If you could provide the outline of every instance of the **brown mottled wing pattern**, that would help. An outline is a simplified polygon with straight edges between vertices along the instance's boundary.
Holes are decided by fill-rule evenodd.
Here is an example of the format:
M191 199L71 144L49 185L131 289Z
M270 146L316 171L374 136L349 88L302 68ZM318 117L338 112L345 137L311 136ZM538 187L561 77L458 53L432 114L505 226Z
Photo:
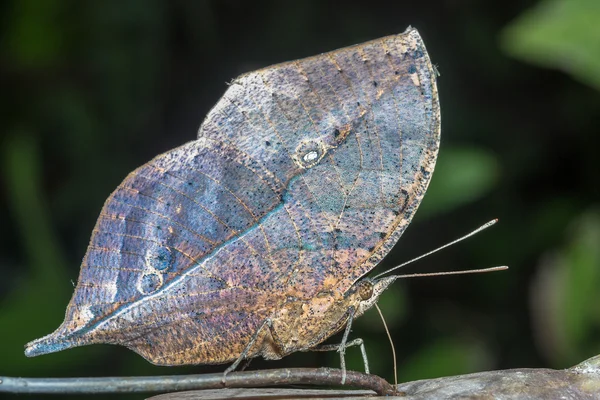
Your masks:
M154 363L163 365L218 363L236 360L257 329L288 297L309 299L323 291L342 293L367 272L391 249L410 221L423 196L433 170L439 143L439 112L434 72L416 29L401 34L252 72L236 79L202 124L197 140L159 156L130 174L107 200L95 228L65 320L57 331L28 345L28 356L91 343L112 343L127 346Z

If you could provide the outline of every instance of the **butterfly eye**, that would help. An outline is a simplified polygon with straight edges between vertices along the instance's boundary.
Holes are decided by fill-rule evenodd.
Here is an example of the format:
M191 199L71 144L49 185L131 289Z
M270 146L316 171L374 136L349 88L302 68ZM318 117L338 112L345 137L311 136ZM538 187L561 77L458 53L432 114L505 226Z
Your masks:
M359 284L358 291L359 295L363 301L369 300L372 297L373 293L373 285L371 282L367 281L360 281Z

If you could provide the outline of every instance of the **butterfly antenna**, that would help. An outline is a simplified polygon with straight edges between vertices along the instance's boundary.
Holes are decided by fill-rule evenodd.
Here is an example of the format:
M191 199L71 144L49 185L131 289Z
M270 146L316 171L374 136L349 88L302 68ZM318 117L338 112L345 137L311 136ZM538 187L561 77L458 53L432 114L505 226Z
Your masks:
M401 275L394 275L398 278L405 278L424 277L428 277L450 275L462 275L467 274L482 273L498 271L507 270L509 266L496 266L498 267L493 267L482 269L468 270L456 271L442 272L424 273L420 273Z
M490 227L499 221L495 219L484 224L478 228L471 232L453 241L419 256L401 264L377 275L372 279L376 279L379 277L387 274L395 270L428 256L446 248L466 239ZM443 273L446 274L454 274L458 272ZM473 272L477 271L480 272L484 272L481 270L473 270ZM507 269L502 267L495 267L498 268Z
M394 345L390 332L388 328L382 312L377 304L375 302L375 306L382 320L384 328L386 332L391 346L393 359L394 381L394 386L396 387L398 386L397 371L397 367L396 354Z

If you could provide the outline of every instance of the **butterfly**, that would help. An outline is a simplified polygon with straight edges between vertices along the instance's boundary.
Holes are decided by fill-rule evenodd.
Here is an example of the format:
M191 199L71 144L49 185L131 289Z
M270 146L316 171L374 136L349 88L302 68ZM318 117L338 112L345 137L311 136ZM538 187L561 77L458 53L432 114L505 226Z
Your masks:
M294 352L315 349L330 336L346 327L343 343L336 347L343 353L352 321L368 310L396 277L373 279L365 277L392 248L411 221L427 189L436 160L440 137L440 116L435 73L419 33L410 27L406 32L311 57L250 72L235 79L201 125L197 139L164 153L130 173L106 201L96 223L64 321L55 332L25 345L29 357L95 343L124 345L156 365L209 364L233 363L231 370L242 360L259 356L275 360Z

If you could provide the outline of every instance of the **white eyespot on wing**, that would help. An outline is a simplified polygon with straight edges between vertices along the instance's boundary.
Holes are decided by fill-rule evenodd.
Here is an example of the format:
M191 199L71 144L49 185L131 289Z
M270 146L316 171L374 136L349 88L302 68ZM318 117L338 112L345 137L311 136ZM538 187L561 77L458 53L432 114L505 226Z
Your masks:
M309 163L317 159L318 157L318 153L315 151L310 151L303 156L303 160L308 163Z

